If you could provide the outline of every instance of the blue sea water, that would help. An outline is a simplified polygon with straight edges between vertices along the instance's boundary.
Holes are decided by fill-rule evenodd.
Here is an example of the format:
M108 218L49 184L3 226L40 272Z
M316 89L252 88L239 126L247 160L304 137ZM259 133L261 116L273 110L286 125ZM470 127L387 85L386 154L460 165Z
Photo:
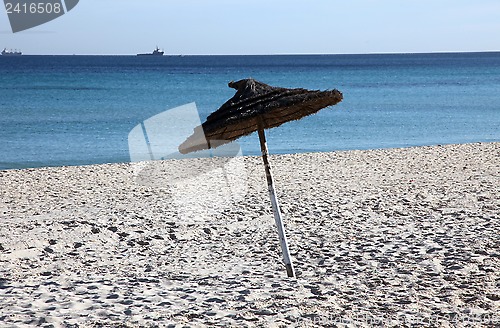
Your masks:
M182 56L146 57L124 56L40 56L0 57L0 169L87 164L130 161L127 138L134 126L154 115L187 103L196 102L202 120L234 94L234 90L227 87L229 81L251 77L271 85L315 89L338 89L345 95L342 103L305 118L268 131L268 145L271 153L289 153L381 148L456 143L500 141L500 52L479 53L336 55L224 56ZM241 139L243 154L259 155L258 136L252 135Z

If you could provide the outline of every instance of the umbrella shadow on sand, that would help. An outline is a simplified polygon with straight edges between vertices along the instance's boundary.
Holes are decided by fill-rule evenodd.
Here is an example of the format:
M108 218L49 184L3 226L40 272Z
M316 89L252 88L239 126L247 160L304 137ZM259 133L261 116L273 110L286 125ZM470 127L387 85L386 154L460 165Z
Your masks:
M180 154L187 154L216 148L239 138L257 131L259 135L262 156L266 173L268 188L283 255L283 260L286 267L287 274L290 278L295 275L290 255L279 203L275 192L274 183L269 162L267 145L264 130L279 126L289 121L296 120L315 113L323 108L335 105L344 99L342 93L335 89L326 91L308 90L300 88L292 89L271 86L252 79L246 79L235 82L230 82L228 86L237 90L235 95L214 112L208 116L206 121L195 128L193 133L178 147Z

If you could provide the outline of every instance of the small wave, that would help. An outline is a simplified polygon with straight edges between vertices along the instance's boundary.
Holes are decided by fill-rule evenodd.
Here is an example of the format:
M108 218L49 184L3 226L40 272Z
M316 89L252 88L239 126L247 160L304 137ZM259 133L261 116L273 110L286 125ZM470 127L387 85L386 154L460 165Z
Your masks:
M0 87L0 89L7 90L54 90L75 91L89 91L108 90L112 90L109 88L97 87L75 86L21 86L15 85L17 86L4 86Z

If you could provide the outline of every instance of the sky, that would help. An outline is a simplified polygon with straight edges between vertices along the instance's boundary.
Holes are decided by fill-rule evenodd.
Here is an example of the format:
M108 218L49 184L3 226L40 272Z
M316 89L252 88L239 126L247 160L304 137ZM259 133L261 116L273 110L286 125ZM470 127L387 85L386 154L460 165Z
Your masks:
M152 51L156 45L165 50L166 54L214 54L333 54L500 51L500 0L253 0L249 1L235 0L80 0L79 4L65 15L47 23L23 32L12 33L5 9L0 9L0 48L19 49L25 54L115 54L126 55Z

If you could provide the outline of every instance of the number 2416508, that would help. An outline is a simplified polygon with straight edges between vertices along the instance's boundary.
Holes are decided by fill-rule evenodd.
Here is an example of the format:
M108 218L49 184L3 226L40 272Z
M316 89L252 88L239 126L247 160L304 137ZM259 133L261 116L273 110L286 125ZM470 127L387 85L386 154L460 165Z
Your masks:
M7 2L5 6L7 14L59 14L63 10L60 3L54 3L56 4L48 3L27 3L21 4L19 3L15 4Z

